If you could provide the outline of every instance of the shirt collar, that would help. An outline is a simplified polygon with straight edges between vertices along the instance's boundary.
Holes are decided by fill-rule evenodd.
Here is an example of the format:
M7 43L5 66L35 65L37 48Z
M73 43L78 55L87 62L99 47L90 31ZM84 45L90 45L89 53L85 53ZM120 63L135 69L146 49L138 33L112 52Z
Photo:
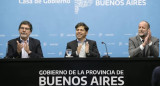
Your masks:
M78 44L79 43L83 43L87 41L86 40L85 38L84 42L82 42L77 39Z
M20 41L23 42L25 41L20 37ZM28 36L27 43L29 43L29 38Z
M143 40L140 36L140 39L143 43Z

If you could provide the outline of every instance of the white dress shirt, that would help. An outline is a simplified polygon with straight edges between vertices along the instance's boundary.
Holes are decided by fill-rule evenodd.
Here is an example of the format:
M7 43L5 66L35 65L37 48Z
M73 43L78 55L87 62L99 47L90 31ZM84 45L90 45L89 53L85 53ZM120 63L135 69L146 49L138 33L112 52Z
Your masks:
M24 39L23 41L20 37L21 43L22 44L23 44L22 52L21 57L24 58L29 58L29 56L27 52L25 51L24 46ZM29 37L27 40L28 46L29 44Z
M85 47L86 43L85 45L86 41L86 38L84 42L82 42L77 39L78 44L79 45L77 46L82 45L79 55L79 58L86 58ZM76 54L78 55L77 51Z
M144 48L142 44L140 46L141 51L142 50L144 49ZM152 44L152 42L151 42L147 45L151 46ZM143 40L140 36L140 40L142 41L143 44Z

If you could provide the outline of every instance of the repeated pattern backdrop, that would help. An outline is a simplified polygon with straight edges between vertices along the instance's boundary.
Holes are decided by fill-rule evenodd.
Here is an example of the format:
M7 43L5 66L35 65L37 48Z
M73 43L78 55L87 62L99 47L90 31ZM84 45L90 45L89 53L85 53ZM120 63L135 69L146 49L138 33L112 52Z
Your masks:
M8 40L15 38L19 36L18 27L21 21L26 20L30 21L33 26L33 31L31 36L40 40L43 52L45 58L64 57L67 42L71 41L76 39L75 34L75 26L78 22L82 22L86 23L89 27L89 32L87 38L97 41L98 48L101 56L105 55L105 47L101 43L103 40L107 45L109 54L112 58L117 57L129 57L128 50L128 45L129 37L137 36L138 29L138 25L140 21L145 20L149 22L151 26L151 31L153 36L160 38L160 32L159 28L160 22L160 4L159 6L160 0L1 0L0 5L0 57L4 57L6 53L7 43Z

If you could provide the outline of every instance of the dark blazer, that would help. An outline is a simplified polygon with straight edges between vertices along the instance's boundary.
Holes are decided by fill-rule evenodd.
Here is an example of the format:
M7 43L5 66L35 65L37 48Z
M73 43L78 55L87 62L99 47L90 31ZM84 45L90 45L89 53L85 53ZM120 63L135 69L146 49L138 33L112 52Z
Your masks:
M130 57L143 57L143 52L140 48L140 46L142 43L141 39L140 41L140 36L137 35L137 36L129 38L129 51L128 49ZM156 38L152 36L151 38L152 44L151 46L147 45L146 44L145 51L145 55L146 57L150 56L157 57L159 56L159 39Z
M100 57L100 56L97 46L96 41L86 39L87 42L88 40L89 46L89 54L90 55L86 54L86 57ZM77 40L73 40L75 41L72 41L68 43L67 44L66 50L67 49L72 49L72 56L76 58L80 57L77 55L76 56L76 52L77 50L78 44ZM66 57L66 54L65 55Z
M152 86L160 86L160 66L156 67L153 71L152 76Z
M32 51L30 55L29 53L29 57L32 58L42 58L43 56L42 49L41 48L40 41L36 39L30 37L29 40L29 47L30 51ZM19 55L17 52L17 42L15 41L19 41L19 43L21 43L20 38L21 37L13 39L9 41L8 42L8 46L7 53L5 58L21 58L21 52Z

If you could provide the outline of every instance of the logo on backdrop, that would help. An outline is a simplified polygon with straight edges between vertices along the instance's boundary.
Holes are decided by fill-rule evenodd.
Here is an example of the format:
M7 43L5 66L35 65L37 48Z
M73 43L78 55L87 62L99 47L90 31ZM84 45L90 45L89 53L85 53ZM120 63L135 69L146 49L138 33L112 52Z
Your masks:
M82 8L90 6L93 4L93 0L75 0L75 14L78 14L79 10L79 8Z
M78 14L80 10L80 8L84 8L87 7L94 5L92 4L95 3L95 6L99 7L100 6L107 6L105 7L110 6L146 6L147 2L146 4L146 0L74 0L74 10L75 14ZM71 1L72 0L19 0L19 4L40 4L38 5L45 4L72 4Z

